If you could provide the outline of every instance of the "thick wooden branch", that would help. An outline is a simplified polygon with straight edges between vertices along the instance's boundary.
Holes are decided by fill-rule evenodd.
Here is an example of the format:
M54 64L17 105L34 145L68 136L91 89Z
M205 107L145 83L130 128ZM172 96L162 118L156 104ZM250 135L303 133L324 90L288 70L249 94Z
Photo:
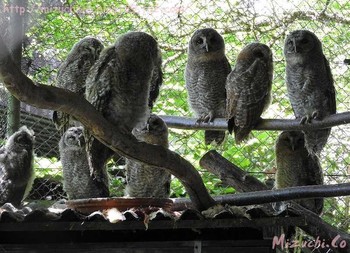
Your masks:
M314 120L309 124L300 124L300 120L278 119L262 119L260 123L253 128L255 130L259 130L263 131L270 130L312 130L326 128L350 123L350 112L343 112L325 117L322 121ZM193 118L185 117L173 116L159 115L166 123L168 127L180 129L205 130L227 130L227 123L226 119L220 118L215 119L212 123L196 123L197 119Z
M138 142L132 135L126 136L115 130L115 127L105 120L101 114L95 110L95 108L83 98L69 91L50 86L35 84L26 76L20 70L14 63L10 54L5 45L0 35L0 79L11 93L20 100L26 103L37 107L60 111L70 114L79 120L86 128L90 130L95 137L119 154L128 158L134 159L154 166L164 168L178 178L184 185L195 207L200 210L206 209L215 204L215 202L208 193L197 170L186 160L176 153L164 148L160 146L152 145L142 142Z
M245 171L236 166L220 155L214 150L213 150L206 153L201 159L199 163L201 167L205 169L218 176L220 180L224 183L233 187L240 192L248 192L255 191L270 190L267 186L253 176L250 175Z
M249 179L245 180L248 176L245 176L245 172L227 160L214 150L211 150L205 154L200 161L201 166L222 178L228 176L230 177L230 181L225 182L235 182L231 186L238 186L236 190L242 190L248 192L229 196L222 196L221 199L215 198L216 201L220 203L227 203L237 205L259 204L271 202L284 201L304 198L325 197L330 197L350 195L350 183L331 185L307 186L284 188L286 189L270 190L266 191L266 185L257 179L252 179L253 176L249 175ZM306 218L308 225L306 226L300 226L304 231L316 238L318 237L323 238L328 242L330 242L339 235L340 237L337 243L345 239L348 245L350 245L350 235L337 229L325 222L316 214L304 208L292 200L288 209L301 216Z

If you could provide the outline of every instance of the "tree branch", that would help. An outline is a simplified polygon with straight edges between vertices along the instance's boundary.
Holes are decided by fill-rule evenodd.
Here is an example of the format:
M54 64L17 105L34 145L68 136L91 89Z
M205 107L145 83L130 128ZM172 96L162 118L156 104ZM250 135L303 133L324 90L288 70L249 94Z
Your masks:
M322 197L330 197L350 195L350 183L334 185L302 186L275 190L270 190L266 191L266 185L259 181L250 179L249 182L253 182L252 186L242 178L243 173L241 169L231 163L214 150L212 150L205 154L200 161L201 167L208 169L220 177L225 176L225 172L230 174L230 180L235 182L231 185L234 187L238 184L239 190L250 191L252 192L222 196L221 199L215 198L216 202L240 205L261 204L270 202L285 201L295 199ZM305 216L307 222L306 226L299 227L309 234L316 238L319 237L323 238L328 242L330 242L339 235L340 237L337 243L341 240L346 240L348 245L350 245L350 235L339 230L325 222L316 214L304 208L292 200L287 209L301 216ZM234 173L229 173L230 170Z
M263 131L270 130L312 130L326 128L350 123L350 112L344 112L331 115L326 117L320 121L316 120L312 120L311 124L300 124L300 120L278 119L262 119L260 123L252 129L257 130ZM220 118L216 118L213 122L209 123L202 123L198 124L196 118L183 117L177 116L173 116L159 115L166 123L168 127L181 129L202 130L227 130L227 123L226 119Z
M11 56L0 35L0 79L11 93L20 100L37 107L60 111L70 114L77 118L86 128L90 130L95 137L116 152L123 156L143 162L154 166L164 168L181 180L196 209L202 210L206 209L215 204L215 202L208 193L197 170L186 160L176 153L164 148L160 146L152 145L142 142L138 142L132 135L126 136L117 131L112 131L116 128L108 122L92 105L83 98L74 93L55 87L33 83L28 77L23 74L13 61Z

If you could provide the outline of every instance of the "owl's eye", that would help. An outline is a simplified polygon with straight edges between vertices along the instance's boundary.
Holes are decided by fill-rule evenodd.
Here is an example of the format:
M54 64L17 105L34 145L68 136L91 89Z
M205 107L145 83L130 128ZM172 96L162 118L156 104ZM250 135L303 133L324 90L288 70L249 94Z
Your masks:
M196 44L199 45L203 43L203 39L202 38L198 38L197 40L196 38Z

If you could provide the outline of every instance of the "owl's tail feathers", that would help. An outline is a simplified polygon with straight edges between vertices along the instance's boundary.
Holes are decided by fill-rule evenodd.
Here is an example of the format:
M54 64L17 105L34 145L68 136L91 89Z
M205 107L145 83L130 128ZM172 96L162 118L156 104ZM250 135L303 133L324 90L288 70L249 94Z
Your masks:
M305 136L305 146L308 151L309 154L312 155L319 156L327 142L331 131L331 129L321 129L323 130L312 131L308 131L304 132Z
M206 131L205 132L205 144L208 145L214 142L218 145L222 144L225 138L225 132L223 131L218 131L210 130Z
M234 122L234 118L232 118L228 120L228 130L231 135L233 131L234 132L235 138L235 142L238 144L247 139L251 131L251 128L243 128L236 126Z

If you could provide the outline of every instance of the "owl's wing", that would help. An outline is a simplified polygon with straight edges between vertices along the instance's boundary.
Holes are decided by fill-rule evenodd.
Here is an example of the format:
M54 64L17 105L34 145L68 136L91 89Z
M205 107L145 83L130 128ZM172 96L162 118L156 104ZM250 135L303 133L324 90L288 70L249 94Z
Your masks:
M115 83L119 81L116 73L115 72L117 61L113 46L104 53L91 69L86 81L86 98L97 110L101 112L104 117L106 112L107 114L112 91L112 88ZM88 130L84 130L84 135L86 142L86 150L91 173L98 181L101 177L105 156L110 156L110 149L105 146L96 139L94 137Z
M150 85L150 91L148 103L148 107L149 107L151 111L153 107L155 102L159 95L159 91L163 81L163 73L161 67L162 66L156 66L153 71L152 77Z
M329 63L325 56L323 57L326 70L327 77L329 84L326 95L328 97L330 113L335 114L336 112L336 93L334 85L334 81L332 75Z

